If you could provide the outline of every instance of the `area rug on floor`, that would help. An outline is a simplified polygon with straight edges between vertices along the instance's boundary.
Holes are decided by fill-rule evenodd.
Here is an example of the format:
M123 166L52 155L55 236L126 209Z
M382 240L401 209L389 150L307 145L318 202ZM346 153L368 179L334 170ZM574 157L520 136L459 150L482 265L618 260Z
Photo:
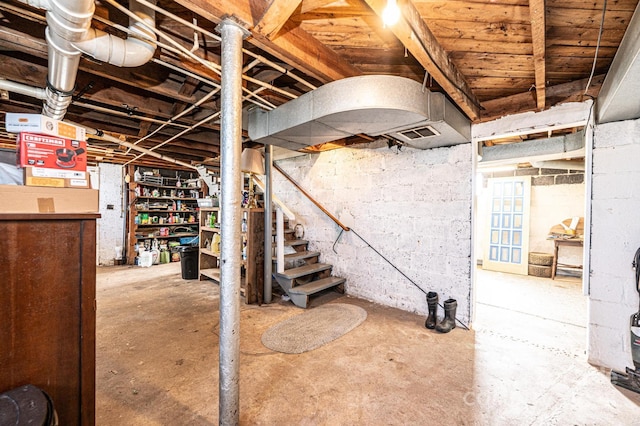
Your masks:
M263 333L261 340L264 346L274 351L293 354L297 354L313 350L342 336L361 324L367 318L367 311L357 306L338 303L333 303L317 307L276 324Z

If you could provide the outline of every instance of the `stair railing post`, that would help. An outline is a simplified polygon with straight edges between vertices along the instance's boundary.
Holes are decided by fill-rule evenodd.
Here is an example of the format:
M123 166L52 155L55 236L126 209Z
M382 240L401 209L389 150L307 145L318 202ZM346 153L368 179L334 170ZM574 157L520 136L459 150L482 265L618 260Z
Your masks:
M276 210L276 232L277 254L277 273L284 273L284 222L282 209L278 207Z

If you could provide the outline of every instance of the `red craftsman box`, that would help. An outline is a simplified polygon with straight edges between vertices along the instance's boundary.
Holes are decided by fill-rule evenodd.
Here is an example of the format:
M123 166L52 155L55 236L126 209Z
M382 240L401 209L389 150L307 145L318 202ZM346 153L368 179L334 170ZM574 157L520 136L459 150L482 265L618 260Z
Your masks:
M87 165L86 142L77 140L69 139L48 135L20 132L18 139L18 153L17 160L19 167L26 167L28 166L42 168L70 170L85 172Z

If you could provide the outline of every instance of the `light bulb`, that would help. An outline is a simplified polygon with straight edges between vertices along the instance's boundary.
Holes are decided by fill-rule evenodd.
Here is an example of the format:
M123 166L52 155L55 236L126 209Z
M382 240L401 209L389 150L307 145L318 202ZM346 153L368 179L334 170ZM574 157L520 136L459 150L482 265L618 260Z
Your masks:
M397 23L400 17L400 11L396 2L396 0L388 0L387 5L383 11L382 16L384 24L388 26L391 26Z

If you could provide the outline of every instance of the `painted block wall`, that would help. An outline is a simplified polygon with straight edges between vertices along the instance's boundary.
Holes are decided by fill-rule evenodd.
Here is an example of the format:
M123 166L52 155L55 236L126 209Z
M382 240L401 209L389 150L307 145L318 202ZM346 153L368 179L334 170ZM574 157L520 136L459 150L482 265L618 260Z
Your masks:
M640 119L599 125L595 128L593 155L592 188L591 246L590 251L591 263L589 309L589 361L594 364L624 371L624 367L633 367L631 360L629 328L630 316L638 310L638 294L635 288L635 273L631 265L636 250L640 245L640 184Z
M327 209L361 236L426 291L438 291L441 302L450 297L458 301L457 317L466 323L470 319L471 189L471 144L465 144L452 147L423 150L406 148L399 152L394 148L374 143L358 149L346 148L282 160L277 163ZM334 275L345 277L347 294L415 313L427 314L426 296L379 256L351 231L340 234L341 229L278 173L274 170L273 181L274 192L297 216L295 222L305 226L305 239L310 240L310 249L322 251L320 261L333 264Z
M99 205L101 217L97 222L97 261L99 265L114 265L115 249L116 246L124 246L125 205L123 207L123 181L122 166L116 164L104 163L100 163L99 166ZM108 209L107 205L112 205L114 209Z

